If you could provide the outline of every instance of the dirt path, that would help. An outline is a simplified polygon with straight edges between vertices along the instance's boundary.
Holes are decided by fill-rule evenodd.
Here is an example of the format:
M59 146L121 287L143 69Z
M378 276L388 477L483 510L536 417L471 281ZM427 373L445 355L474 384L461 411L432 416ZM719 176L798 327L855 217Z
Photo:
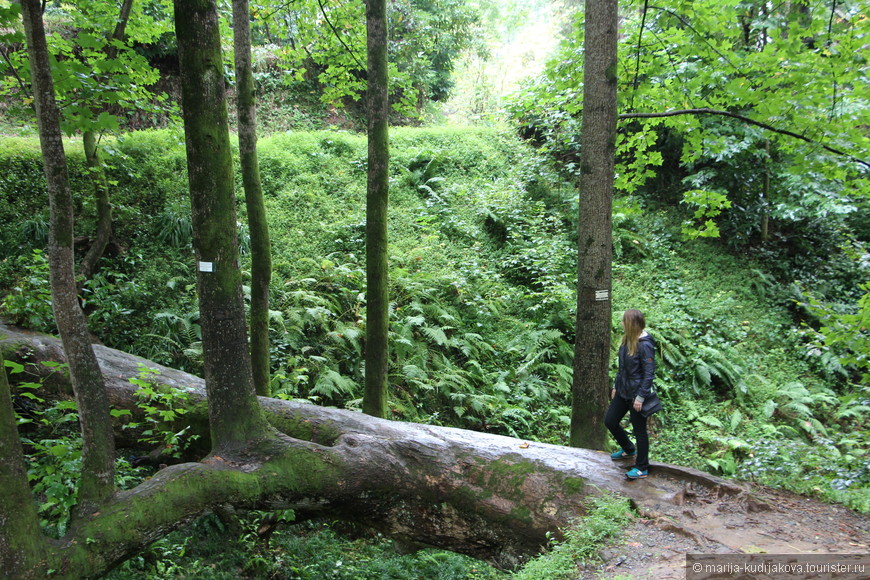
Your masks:
M870 554L870 519L845 508L789 493L744 483L724 488L713 488L686 482L683 478L657 471L654 463L649 479L626 482L635 497L640 486L650 499L638 503L641 516L626 532L622 538L603 551L603 561L589 566L580 578L589 579L631 578L636 579L686 579L685 558L686 553L703 554L743 553L749 554Z

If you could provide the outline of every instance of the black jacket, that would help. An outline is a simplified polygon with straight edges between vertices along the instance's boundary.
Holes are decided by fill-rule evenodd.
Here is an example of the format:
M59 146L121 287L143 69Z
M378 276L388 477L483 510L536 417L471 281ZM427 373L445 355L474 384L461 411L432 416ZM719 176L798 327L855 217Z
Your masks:
M618 370L614 385L617 395L627 400L637 399L642 401L649 396L652 389L655 370L654 354L655 350L655 343L651 335L645 334L639 338L636 356L630 356L625 345L620 346L618 353Z

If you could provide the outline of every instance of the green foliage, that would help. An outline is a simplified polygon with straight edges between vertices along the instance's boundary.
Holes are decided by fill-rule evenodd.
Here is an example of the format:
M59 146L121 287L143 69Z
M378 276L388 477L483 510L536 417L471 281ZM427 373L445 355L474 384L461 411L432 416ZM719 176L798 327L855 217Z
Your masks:
M43 251L37 249L29 256L22 256L15 259L21 277L4 297L0 307L0 312L14 324L35 330L49 333L56 332L52 308L48 261Z
M870 103L859 87L864 84L856 39L868 30L861 0L842 4L843 16L834 23L828 11L818 7L802 12L784 4L768 10L736 0L627 6L619 43L619 113L627 117L639 113L647 118L624 118L618 129L616 193L636 195L652 207L686 198L683 234L690 238L718 236L733 249L753 249L765 257L765 268L786 284L798 280L835 300L854 299L855 284L865 281L859 262L844 249L855 241L850 228L863 222L855 212L868 198L866 137L858 127L866 126ZM574 72L582 68L583 19L581 13L549 66L510 101L509 113L520 125L521 134L557 161L566 176L576 177L579 166L579 135L582 110L582 78ZM715 110L745 118L690 113L659 118L654 115L676 110ZM818 145L834 145L838 155ZM799 137L813 135L809 143Z
M125 134L119 137L116 144L105 156L112 166L110 176L117 184L113 191L113 213L116 222L117 234L125 238L149 234L156 235L163 230L157 224L165 222L164 213L181 216L188 203L187 180L187 169L183 133L179 128L172 129L143 131Z
M657 341L663 362L682 378L687 378L695 395L718 384L730 391L746 391L741 377L743 371L733 363L734 355L726 350L696 343L683 334L674 331L667 326L652 332Z
M198 311L190 311L178 313L167 311L156 313L153 317L153 323L149 337L155 339L151 346L151 360L163 359L175 368L188 369L192 372L201 371L203 362L202 337Z
M731 202L723 193L705 190L690 190L685 192L683 202L696 208L693 215L693 220L704 220L699 230L692 222L686 222L683 227L683 235L688 239L693 239L699 237L719 237L720 231L713 218L721 214L723 209L731 208Z
M148 8L135 4L122 40L111 38L119 17L117 5L98 2L79 2L73 11L63 4L50 5L45 15L49 53L55 58L51 59L53 81L62 114L61 122L63 130L70 135L80 132L91 131L97 133L118 131L126 110L130 116L163 113L165 96L154 94L148 89L159 81L159 73L134 46L152 42L171 29L171 19L156 19L148 12L157 6L152 2ZM30 73L23 43L16 43L13 50L7 51L0 93L17 97L29 104L25 89ZM17 32L23 27L21 21L13 20L7 23Z
M372 580L428 577L438 580L492 580L509 577L483 563L461 555L441 551L427 550L400 556L392 542L379 534L322 522L292 524L292 512L278 513L276 530L265 543L255 532L266 514L262 512L246 512L238 514L204 517L185 529L171 534L108 575L109 579L182 578L233 579L247 577L268 577L313 580L332 578L343 580Z
M174 204L167 207L155 220L156 238L159 242L178 248L188 248L192 247L193 239L193 230L189 204Z
M148 368L139 363L140 373L128 381L135 386L136 405L144 414L144 423L132 422L125 423L125 428L134 429L139 433L139 443L149 448L158 448L161 456L180 458L187 447L200 436L188 433L189 425L182 426L183 416L186 412L185 404L190 396L181 389L167 385L158 385L148 379L160 373L156 370Z
M52 537L62 537L70 524L72 511L77 503L76 493L81 470L82 440L75 401L53 394L44 393L44 384L51 379L51 375L28 381L28 372L24 365L11 361L4 361L13 386L13 402L32 489L37 500L41 526ZM179 416L186 411L181 407L187 396L183 391L169 387L157 388L147 380L155 371L143 367L141 373L129 381L137 386L137 404L144 416L144 423L129 422L130 411L111 409L112 418L124 421L124 428L135 430L139 435L139 443L148 447L158 446L161 456L178 457L197 436L187 435L188 426L176 431ZM133 466L127 458L117 457L116 462L116 485L121 489L127 489L141 482L145 475L146 468ZM52 373L67 373L67 365L43 360L42 365L50 369Z
M860 375L860 383L864 385L870 384L870 282L859 286L862 296L858 299L856 307L842 312L836 305L826 304L808 292L803 293L803 301L799 304L811 313L816 320L816 329L807 324L804 331L808 336L811 356L818 358L825 368L844 374L847 368Z
M826 500L841 502L850 508L863 513L870 511L870 493L864 483L870 475L870 459L866 451L867 439L866 434L841 437L839 441L821 437L811 444L798 440L762 438L747 441L747 458L734 470L733 475L741 479L758 481L767 485L789 489L796 492L819 497Z
M549 551L527 563L520 571L512 576L518 580L561 579L567 580L577 577L578 572L577 567L597 559L599 551L605 546L607 542L621 533L630 522L633 516L629 504L624 498L603 496L590 499L590 513L574 522L569 528L562 530L565 539L553 541Z
M45 247L47 229L43 230L36 224L48 222L47 197L45 193L45 181L38 142L31 138L9 138L0 139L0 157L3 169L0 174L0 218L4 224L15 224L17 227L4 227L0 232L0 248L5 256L28 253L32 247Z
M268 41L268 61L273 65L259 68L257 81L309 87L318 93L322 102L341 107L361 100L366 90L366 38L364 5L355 3L329 3L307 0L289 6L266 2L259 7L258 14L261 18L254 22L253 35ZM435 2L423 0L404 0L388 3L390 76L391 103L402 115L417 117L419 107L429 101L444 100L452 85L451 72L455 61L463 49L474 44L479 17L475 8L462 0Z
M82 440L78 428L78 420L75 401L62 399L47 403L41 392L42 382L26 381L24 366L10 361L5 361L11 381L16 384L17 399L16 416L28 466L28 477L37 500L41 526L52 536L59 537L64 534L70 522L71 510L76 504L76 490L81 466ZM55 363L45 362L41 363L55 372L65 372L66 366Z

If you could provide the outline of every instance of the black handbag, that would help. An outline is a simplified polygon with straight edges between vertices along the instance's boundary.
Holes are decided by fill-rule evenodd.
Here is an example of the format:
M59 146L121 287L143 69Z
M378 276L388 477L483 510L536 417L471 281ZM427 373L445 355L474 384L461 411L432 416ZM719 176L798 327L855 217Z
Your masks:
M643 417L647 418L662 409L662 403L654 391L649 394L649 396L644 399L640 413Z

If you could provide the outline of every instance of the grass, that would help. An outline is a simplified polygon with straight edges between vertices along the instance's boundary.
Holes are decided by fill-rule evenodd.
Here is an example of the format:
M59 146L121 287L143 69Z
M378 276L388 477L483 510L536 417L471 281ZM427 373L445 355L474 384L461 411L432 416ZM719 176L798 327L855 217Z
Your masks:
M569 580L577 577L578 569L598 559L599 550L610 540L620 534L634 517L626 499L613 496L602 496L593 499L589 514L563 531L564 536L562 540L553 542L548 552L530 561L518 572L511 577L517 580Z

